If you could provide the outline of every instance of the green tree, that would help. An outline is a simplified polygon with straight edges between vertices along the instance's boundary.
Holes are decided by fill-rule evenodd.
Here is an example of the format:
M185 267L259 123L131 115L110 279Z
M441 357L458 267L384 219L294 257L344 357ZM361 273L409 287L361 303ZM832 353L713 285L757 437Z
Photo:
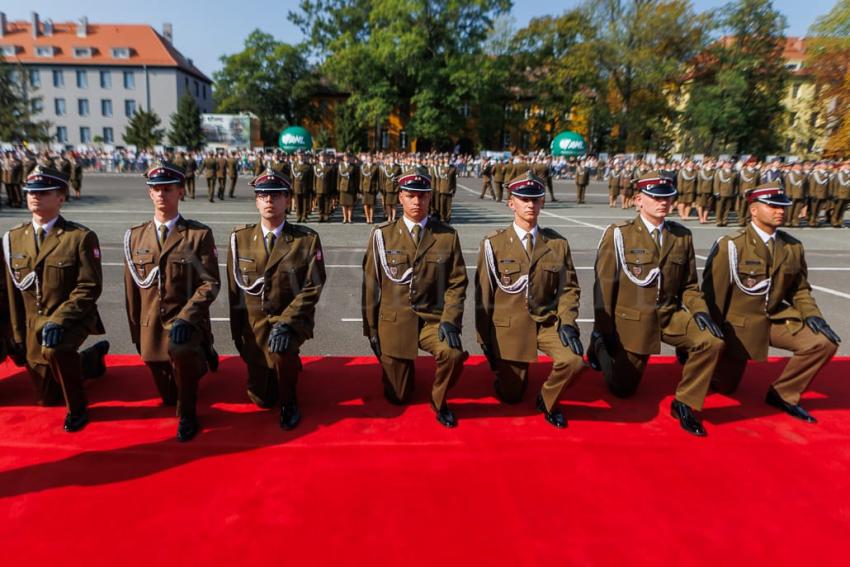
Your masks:
M49 128L51 124L47 121L36 121L33 116L33 109L36 102L42 99L31 92L23 66L9 64L0 56L0 140L17 143L25 141L45 142L50 140Z
M217 112L234 113L250 111L260 119L262 138L267 145L274 145L281 129L288 125L295 125L316 116L317 110L311 103L311 97L318 85L317 77L305 54L306 48L276 41L271 35L255 30L245 40L244 48L241 52L220 57L224 67L214 74L214 96Z
M850 111L850 0L839 0L829 13L818 18L809 31L806 41L806 57L805 66L807 73L815 80L817 109L827 117L827 138L823 153L826 157L842 157L850 154L850 120L846 119Z
M506 0L302 0L299 12L290 12L289 19L301 29L314 53L324 59L322 70L336 85L352 94L349 101L357 122L380 128L392 112L399 112L410 135L421 143L443 144L450 134L464 129L466 119L461 109L467 106L501 106L499 98L494 99L494 90L501 90L498 58L485 56L484 45L495 18L508 12L512 2Z
M132 117L128 123L123 138L125 143L137 146L140 149L151 149L162 142L166 130L157 127L161 124L161 120L155 111L146 111L140 108Z
M785 44L784 30L787 26L785 17L774 8L770 0L739 0L723 7L717 14L718 29L724 34L698 57L694 66L689 101L683 119L688 138L694 150L712 153L716 151L747 152L763 155L781 149L782 141L777 135L786 121L786 112L782 102L789 76L782 54Z
M362 141L364 137L364 127L357 120L353 106L346 101L335 105L335 123L334 128L336 139L336 147L340 150L345 151L360 152L363 148Z
M663 149L670 143L673 131L671 127L677 120L677 111L673 103L679 92L682 78L690 61L704 47L708 16L695 13L689 0L589 0L583 7L596 33L587 46L596 55L596 63L607 85L607 102L611 110L616 151Z
M203 146L204 140L201 125L200 111L194 98L187 92L179 99L177 111L171 117L168 137L171 144L177 146L183 146L190 150L195 150Z

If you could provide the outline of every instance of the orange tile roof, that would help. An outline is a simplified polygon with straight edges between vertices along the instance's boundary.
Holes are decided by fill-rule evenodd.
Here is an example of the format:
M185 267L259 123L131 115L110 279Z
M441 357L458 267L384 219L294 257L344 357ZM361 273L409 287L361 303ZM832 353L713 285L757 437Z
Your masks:
M149 25L125 24L88 24L86 37L77 37L77 22L54 22L52 35L47 36L42 33L36 38L32 36L32 23L23 21L9 21L6 25L5 35L0 38L0 46L15 46L17 50L16 56L7 56L5 60L26 63L95 65L176 67L205 81L211 82L209 78L195 66ZM55 49L52 57L36 57L35 47L51 46ZM112 57L112 48L130 48L130 57L126 59ZM74 57L74 47L92 48L92 57Z

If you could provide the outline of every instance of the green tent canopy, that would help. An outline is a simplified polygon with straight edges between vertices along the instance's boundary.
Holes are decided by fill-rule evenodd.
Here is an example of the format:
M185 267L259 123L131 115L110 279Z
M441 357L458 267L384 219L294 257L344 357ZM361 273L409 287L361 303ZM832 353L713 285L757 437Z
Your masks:
M558 134L552 141L550 149L552 156L559 156L574 157L586 154L586 145L582 136L577 133L570 131L565 131Z
M312 138L310 134L305 128L298 126L293 126L285 129L280 133L278 144L281 149L287 153L293 153L302 150L307 151L312 149Z

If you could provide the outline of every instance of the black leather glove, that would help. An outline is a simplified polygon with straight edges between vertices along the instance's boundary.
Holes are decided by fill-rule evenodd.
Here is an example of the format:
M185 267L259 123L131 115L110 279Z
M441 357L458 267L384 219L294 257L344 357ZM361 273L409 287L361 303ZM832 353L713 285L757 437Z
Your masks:
M484 344L480 344L480 347L487 361L491 371L496 372L496 361L493 355L488 346Z
M724 338L723 332L720 328L706 312L697 312L693 317L700 330L708 330L711 334L717 338L722 339Z
M826 321L822 317L813 316L805 319L805 322L812 331L817 334L822 334L830 341L837 345L840 344L841 340L839 336L834 332Z
M52 322L47 322L42 329L42 345L45 347L52 348L57 346L61 341L64 334L64 330L62 326Z
M579 356L583 356L584 352L583 346L580 340L580 331L571 325L561 325L558 329L559 338L563 346L569 346L574 353Z
M461 350L462 346L460 334L460 330L452 324L447 322L443 322L439 324L438 332L438 336L441 341L447 342L450 348Z
M381 352L380 340L378 336L373 336L368 338L370 347L374 354L375 354L376 358L380 359L382 351Z
M294 333L294 329L286 323L277 323L272 328L269 336L268 345L271 352L280 354L288 351L293 341Z
M181 345L187 343L190 339L195 328L188 322L181 319L175 319L172 324L172 327L169 333L169 338L172 343L176 345Z

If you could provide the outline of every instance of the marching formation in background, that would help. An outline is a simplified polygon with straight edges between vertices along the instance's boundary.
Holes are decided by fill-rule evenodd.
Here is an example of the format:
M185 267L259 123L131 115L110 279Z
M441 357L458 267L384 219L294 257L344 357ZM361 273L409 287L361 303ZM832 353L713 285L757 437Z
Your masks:
M778 228L787 222L817 224L821 212L843 223L848 164L832 175L822 163L808 172L796 164L783 175L777 166L704 162L700 169L688 161L669 169L616 160L604 166L592 158L574 164L578 202L582 202L592 169L609 179L612 200L637 209L636 218L608 226L598 247L593 292L595 326L588 348L588 365L601 372L612 394L626 398L636 391L650 355L660 352L661 341L675 347L683 367L670 412L687 432L704 437L706 431L697 415L710 388L732 394L742 377L747 359L764 360L770 346L791 351L791 359L766 394L766 402L805 422L816 421L799 403L800 395L835 353L840 339L828 325L811 294L802 243ZM364 252L362 290L363 332L380 364L384 395L391 404L409 404L414 385L415 359L420 348L435 357L436 369L430 398L438 423L453 428L458 420L446 401L468 358L462 342L462 322L468 279L457 231L450 225L458 172L450 156L385 155L335 158L321 153L313 164L307 154L280 162L257 161L252 182L259 222L234 227L225 251L231 337L248 370L247 397L261 408L279 408L280 427L294 429L301 420L297 392L301 344L313 337L316 306L326 280L321 240L315 230L286 220L290 211L303 223L314 210L323 223L338 205L348 223L357 195L361 195L367 220L372 224L376 194L381 194L387 220L373 228ZM565 388L587 369L577 322L580 292L567 238L537 223L547 190L552 197L550 157L481 162L482 193L507 202L514 222L482 240L474 280L476 337L493 371L495 395L505 403L521 403L538 349L553 358L552 370L535 398L538 411L556 428L567 426L558 402ZM89 421L83 382L104 375L107 340L79 352L86 337L106 332L96 309L102 288L101 251L94 232L59 215L74 178L47 165L15 165L17 157L6 155L10 204L26 203L33 219L5 233L2 252L7 271L0 287L1 354L26 367L41 405L66 404L65 430L79 431ZM180 215L180 201L194 197L194 160L181 154L173 161L158 160L145 173L154 218L128 229L123 244L127 317L132 339L165 405L176 406L178 440L189 441L201 430L196 410L199 379L219 367L208 310L220 291L219 254L210 228ZM667 218L676 202L682 215L695 202L702 222L716 201L720 225L734 209L743 229L717 240L699 284L691 231ZM206 156L199 170L207 177L210 202L227 194L228 158Z

